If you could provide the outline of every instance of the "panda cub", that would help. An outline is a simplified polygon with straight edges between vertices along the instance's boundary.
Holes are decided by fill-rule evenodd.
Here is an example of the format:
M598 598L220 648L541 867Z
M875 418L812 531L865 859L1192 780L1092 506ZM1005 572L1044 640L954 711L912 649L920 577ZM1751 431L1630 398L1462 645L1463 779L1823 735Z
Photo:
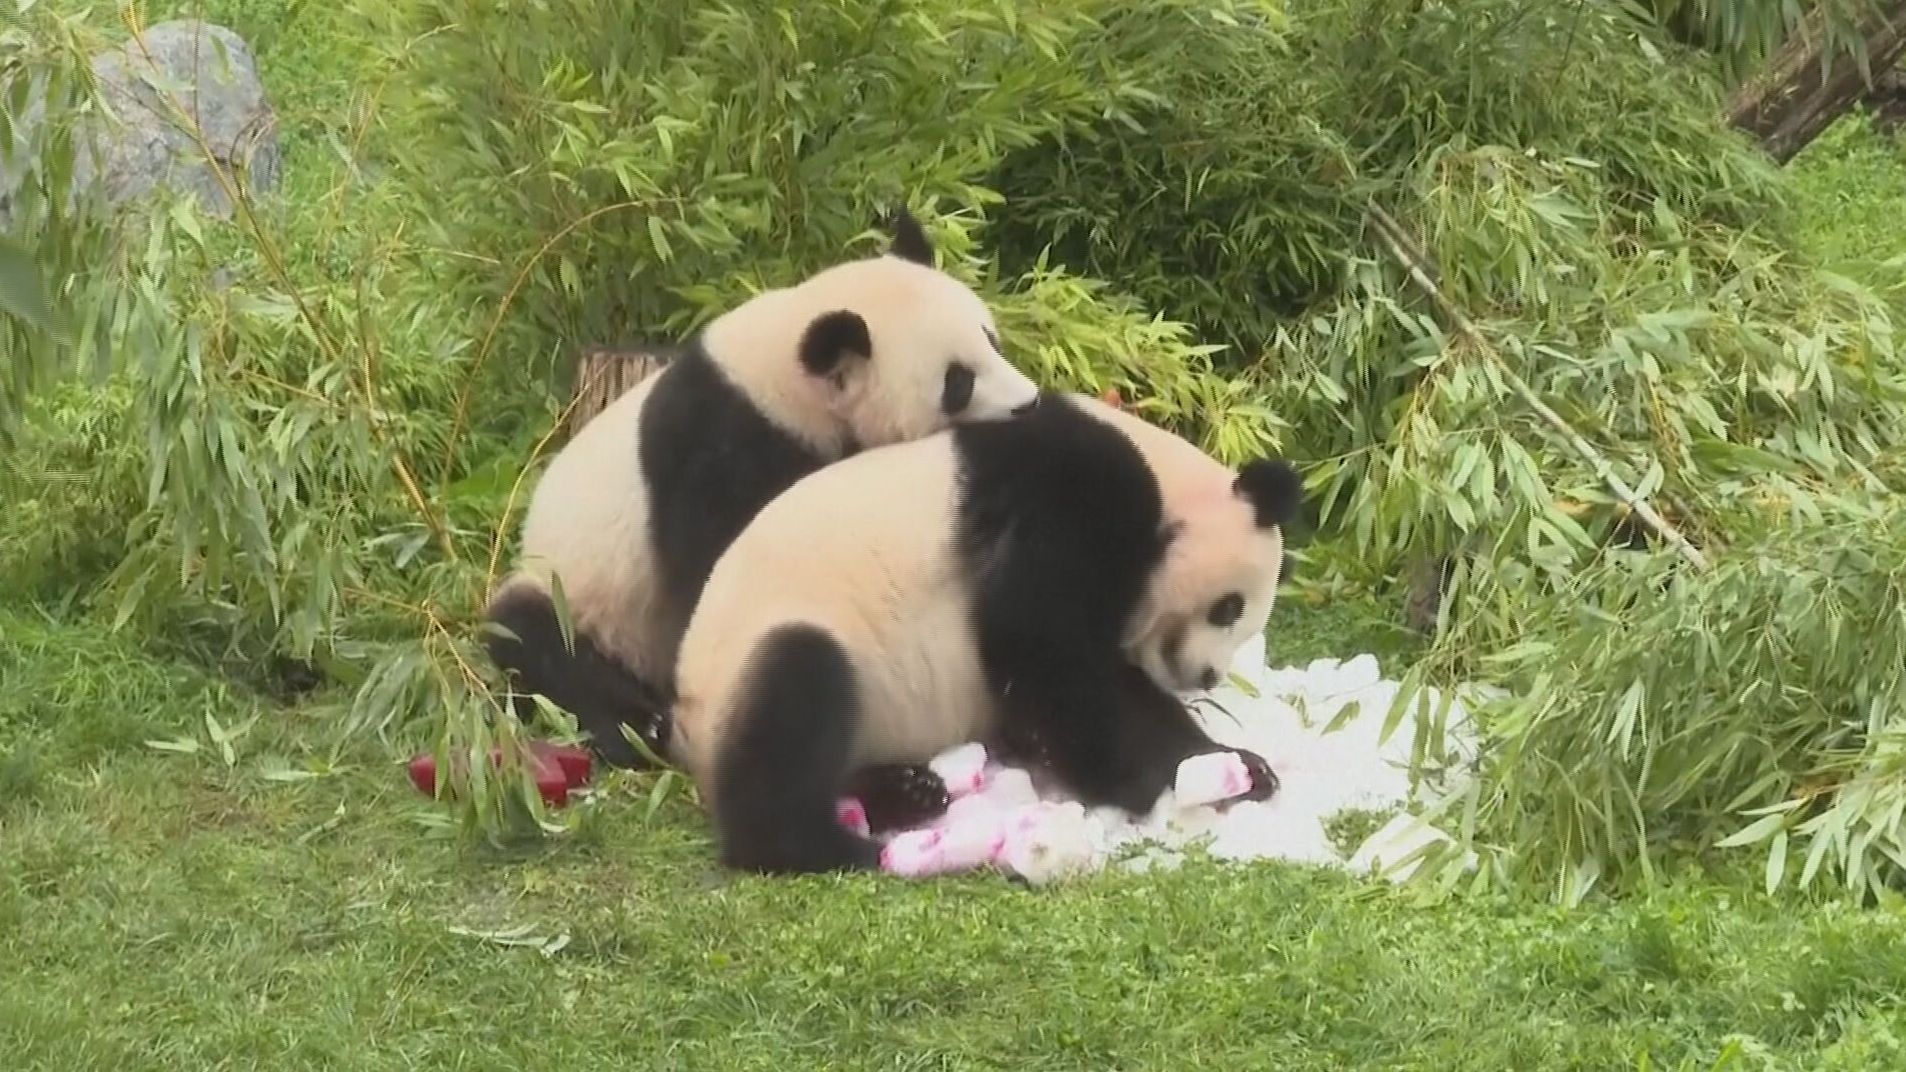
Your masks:
M1214 687L1244 641L1265 629L1280 579L1283 527L1301 506L1301 479L1284 460L1259 459L1234 472L1185 440L1092 398L1051 394L1028 414L861 454L805 478L765 508L715 565L681 644L670 751L694 779L712 817L724 866L755 872L806 872L877 867L879 844L837 824L834 802L851 780L878 769L917 764L971 739L1031 743L1050 772L1086 803L1145 813L1170 784L1182 759L1222 749L1202 731L1177 695ZM1241 753L1254 776L1253 798L1267 798L1277 787L1263 758Z
M529 694L540 694L572 713L605 761L634 768L642 761L620 733L629 724L655 752L662 749L677 644L714 561L762 506L801 477L859 449L915 439L957 422L999 420L1035 404L1037 386L1003 357L990 311L973 290L933 267L933 252L918 223L903 210L895 214L889 253L836 265L792 286L762 293L711 322L675 359L604 409L559 451L538 483L524 520L521 567L494 592L485 614L492 625L488 652L519 694L518 714L530 716ZM552 571L560 580L574 634L574 654L564 645L548 579Z

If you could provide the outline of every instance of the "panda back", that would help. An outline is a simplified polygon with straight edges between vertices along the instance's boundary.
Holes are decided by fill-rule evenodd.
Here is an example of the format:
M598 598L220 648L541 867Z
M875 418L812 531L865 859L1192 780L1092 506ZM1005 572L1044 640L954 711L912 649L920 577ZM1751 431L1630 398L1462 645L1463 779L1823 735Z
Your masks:
M1067 395L1049 394L1035 412L1015 421L964 426L956 430L961 488L955 528L962 573L973 579L976 628L982 649L1010 643L1009 637L1036 634L1074 654L1089 652L1095 657L1116 651L1165 549L1164 512L1159 485L1146 458L1126 432ZM1009 660L987 657L996 668Z
M1162 507L1168 516L1176 516L1213 500L1231 497L1235 472L1192 442L1137 415L1088 395L1077 394L1066 397L1079 411L1118 430L1127 439L1158 487Z
M726 375L699 341L662 371L650 395L639 428L640 475L648 496L647 524L659 585L673 617L685 622L704 582L721 554L767 503L827 460L763 413L748 393Z

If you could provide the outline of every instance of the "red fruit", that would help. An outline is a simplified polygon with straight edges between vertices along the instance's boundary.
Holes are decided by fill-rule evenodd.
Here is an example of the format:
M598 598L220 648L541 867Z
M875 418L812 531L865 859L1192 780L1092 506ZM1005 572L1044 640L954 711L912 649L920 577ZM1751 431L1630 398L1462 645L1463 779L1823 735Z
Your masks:
M408 772L411 780L418 790L428 796L434 796L436 785L436 765L434 756L427 752L414 757L408 764Z
M569 780L563 765L553 759L537 756L534 760L533 773L538 791L546 805L553 808L559 808L568 804Z
M580 749L561 748L541 742L531 744L531 771L539 794L547 805L560 808L568 803L569 790L588 778L591 757ZM433 754L423 752L410 760L407 766L410 779L419 791L428 796L436 796L437 766ZM502 752L500 748L491 748L489 756L493 770L501 766Z
M588 750L575 746L561 746L548 742L532 742L531 748L539 758L552 761L560 765L571 790L586 784L590 778L592 769L592 758Z
M547 745L541 742L531 742L529 760L530 770L538 791L547 806L560 807L567 805L570 782L565 766L549 754ZM490 751L490 760L493 768L501 767L503 749L496 747Z
M1107 404L1119 408L1123 408L1122 396L1116 387L1107 387L1101 395L1101 400Z

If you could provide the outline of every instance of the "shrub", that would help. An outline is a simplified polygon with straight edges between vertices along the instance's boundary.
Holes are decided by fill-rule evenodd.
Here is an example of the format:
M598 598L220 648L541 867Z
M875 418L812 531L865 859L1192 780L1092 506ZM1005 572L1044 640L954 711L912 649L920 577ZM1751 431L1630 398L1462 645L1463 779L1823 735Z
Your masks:
M132 392L124 376L105 384L71 381L51 386L29 406L17 449L0 456L0 535L0 593L60 601L90 593L128 553L127 527L143 506L144 458L131 423Z
M1465 599L1519 610L1513 639L1490 609L1455 617L1457 643L1485 650L1492 669L1527 686L1493 712L1501 748L1477 791L1488 840L1511 850L1493 857L1499 867L1547 877L1569 897L1586 893L1609 864L1619 880L1646 875L1656 863L1715 845L1763 845L1767 885L1825 880L1859 896L1875 895L1906 867L1906 717L1906 502L1896 495L1869 503L1795 490L1785 514L1772 510L1707 572L1692 575L1661 558L1614 555L1571 578L1564 598L1533 598L1514 570L1478 575Z
M1079 60L1086 43L1104 33L1097 16L1125 4L975 5L958 0L881 3L835 0L794 9L754 0L702 5L626 5L574 0L528 7L499 0L422 0L379 8L380 36L402 41L402 85L388 96L390 118L407 130L438 131L404 159L408 172L443 198L432 220L438 244L468 253L457 286L509 305L504 353L543 353L551 343L682 335L749 294L873 248L870 224L887 204L915 203L946 251L945 266L998 300L1003 340L1048 382L1094 390L1145 374L1157 413L1223 446L1260 441L1265 433L1251 412L1223 413L1219 405L1235 389L1207 372L1206 347L1100 283L1026 257L1006 279L983 266L984 214L999 201L981 182L1006 154L1135 95L1138 75ZM1165 11L1229 6L1172 2ZM521 278L494 265L525 265Z
M112 324L126 313L123 267L129 251L113 227L101 199L75 183L77 118L91 111L92 102L83 68L86 43L78 20L35 11L0 28L0 451L15 447L22 404L33 391L79 372L102 373L110 364Z
M1344 254L1363 248L1363 208L1370 199L1407 203L1430 158L1500 146L1546 158L1594 160L1610 202L1641 212L1659 200L1696 219L1739 226L1780 208L1771 168L1715 121L1715 88L1650 41L1651 30L1612 4L1534 5L1518 0L1484 0L1470 5L1374 4L1358 0L1292 0L1287 33L1266 17L1252 30L1216 14L1131 5L1108 19L1109 51L1146 55L1147 104L1014 151L992 179L1010 206L998 234L1005 264L1025 263L1051 245L1060 264L1119 282L1135 296L1229 347L1226 365L1249 368L1261 359L1275 330L1345 286Z

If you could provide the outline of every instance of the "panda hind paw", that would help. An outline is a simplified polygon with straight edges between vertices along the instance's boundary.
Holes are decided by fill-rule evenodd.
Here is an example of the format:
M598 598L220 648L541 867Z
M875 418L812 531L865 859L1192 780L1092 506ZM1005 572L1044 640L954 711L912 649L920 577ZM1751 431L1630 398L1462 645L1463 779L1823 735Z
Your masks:
M927 766L894 764L865 769L855 777L851 792L863 805L870 830L875 834L919 826L943 815L950 804L950 794L943 778Z

